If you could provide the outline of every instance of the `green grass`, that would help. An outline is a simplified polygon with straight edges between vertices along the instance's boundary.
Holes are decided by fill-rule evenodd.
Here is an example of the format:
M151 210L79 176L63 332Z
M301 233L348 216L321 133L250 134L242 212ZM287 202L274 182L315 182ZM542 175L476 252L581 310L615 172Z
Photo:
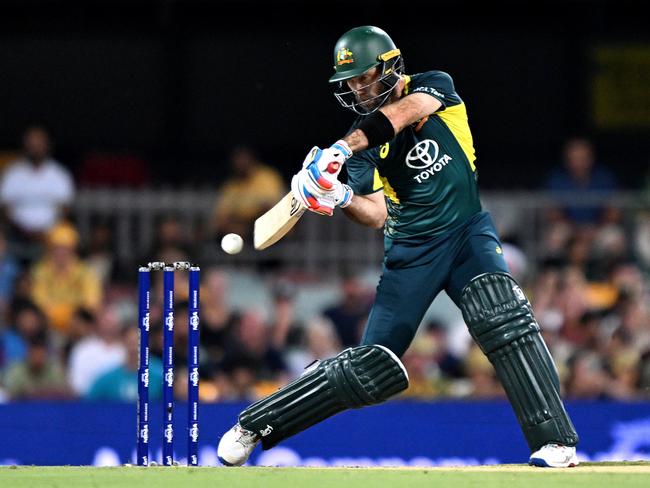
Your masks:
M532 468L522 465L514 465L468 468L266 468L259 467L241 468L208 468L164 467L144 468L130 467L108 468L78 467L0 467L0 486L16 488L48 487L52 488L107 487L165 488L170 487L219 487L238 488L242 487L281 488L305 487L344 488L388 487L392 488L443 487L509 488L538 486L549 487L593 488L602 487L612 488L645 487L650 486L650 463L646 462L628 463L586 463L577 468L562 470Z

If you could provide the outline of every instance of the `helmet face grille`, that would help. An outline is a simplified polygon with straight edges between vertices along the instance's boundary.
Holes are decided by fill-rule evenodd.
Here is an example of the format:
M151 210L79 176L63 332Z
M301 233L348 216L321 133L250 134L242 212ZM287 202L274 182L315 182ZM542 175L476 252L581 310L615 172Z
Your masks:
M360 115L368 115L379 109L389 99L402 75L404 71L404 63L401 55L398 55L381 62L380 66L381 72L381 76L376 80L356 90L350 90L346 80L339 81L334 92L335 97L343 107L351 110ZM360 92L378 84L382 85L383 89L379 94L368 99L362 99Z

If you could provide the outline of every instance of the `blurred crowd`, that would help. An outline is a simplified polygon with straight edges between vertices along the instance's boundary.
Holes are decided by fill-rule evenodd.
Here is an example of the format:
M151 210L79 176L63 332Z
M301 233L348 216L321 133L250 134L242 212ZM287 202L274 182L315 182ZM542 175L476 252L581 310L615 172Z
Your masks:
M0 233L0 399L6 401L32 399L85 399L91 401L134 401L137 395L138 339L135 275L120 278L111 244L111 225L99 222L83 246L70 209L79 179L51 156L51 143L46 129L33 127L24 132L23 151L4 165L0 190L3 212ZM547 344L557 365L566 398L631 400L650 397L650 208L641 208L632 214L606 203L606 196L619 189L612 169L598 163L592 143L585 138L571 138L562 151L563 161L552 170L542 187L562 203L568 193L578 200L581 192L599 192L604 198L592 206L559 204L539 217L544 253L533 261L523 253L518 232L502 232L504 253L512 271L529 296ZM241 308L231 305L231 271L212 263L203 263L201 290L201 401L256 400L301 374L306 366L358 343L373 300L374 288L353 272L337 278L340 300L299 320L295 303L301 284L280 269L259 278L273 299L269 308L253 303ZM471 339L462 321L426 320L403 359L412 383L403 396L415 398L500 398L503 394L490 364ZM286 192L282 177L262 162L251 148L236 147L231 154L232 175L216 193L211 234L249 233L251 220L275 203ZM143 262L191 260L193 244L174 217L159 222L156 240ZM179 273L176 284L175 389L179 399L185 398L187 387L187 277ZM162 395L161 275L152 275L150 395L155 400Z

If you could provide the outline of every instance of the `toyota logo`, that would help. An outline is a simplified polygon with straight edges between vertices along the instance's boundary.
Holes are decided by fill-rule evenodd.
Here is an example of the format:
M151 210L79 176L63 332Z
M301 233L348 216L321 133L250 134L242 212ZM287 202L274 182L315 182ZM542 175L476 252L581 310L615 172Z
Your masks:
M439 152L439 147L435 140L427 139L420 142L410 150L406 157L406 165L411 168L416 169L424 169L432 165L437 160Z

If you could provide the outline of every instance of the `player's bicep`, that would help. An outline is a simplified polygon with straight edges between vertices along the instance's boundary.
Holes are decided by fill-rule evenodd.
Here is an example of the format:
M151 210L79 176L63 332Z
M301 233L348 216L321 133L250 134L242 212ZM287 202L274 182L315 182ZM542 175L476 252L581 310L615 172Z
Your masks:
M374 191L376 192L365 195L354 195L357 197L364 199L369 202L376 206L383 208L385 212L386 205L384 193L380 191Z

